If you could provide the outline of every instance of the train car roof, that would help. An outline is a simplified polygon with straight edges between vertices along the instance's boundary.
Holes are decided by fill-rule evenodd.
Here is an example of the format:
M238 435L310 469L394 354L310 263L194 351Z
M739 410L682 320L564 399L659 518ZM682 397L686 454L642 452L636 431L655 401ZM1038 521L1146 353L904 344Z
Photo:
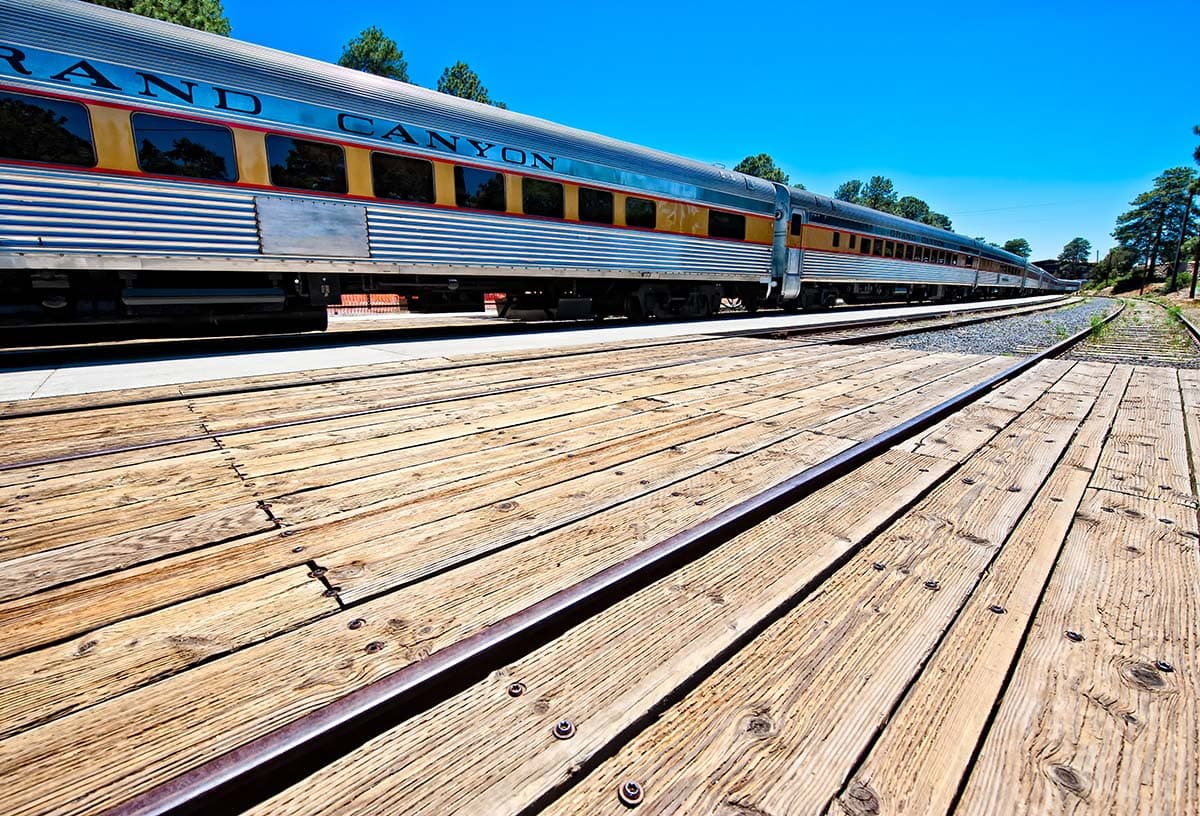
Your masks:
M1023 257L994 246L954 232L808 191L792 188L791 195L794 206L800 206L810 211L821 213L836 221L856 222L913 235L916 239L957 248L964 251L977 253L986 258L1023 267L1027 266L1044 271L1029 262Z
M462 99L425 88L226 37L74 0L8 0L0 6L0 26L14 45L23 45L186 78L217 80L224 86L353 112L365 113L470 137L546 151L579 162L591 163L754 200L764 212L774 203L774 188L769 182L714 166L526 115Z

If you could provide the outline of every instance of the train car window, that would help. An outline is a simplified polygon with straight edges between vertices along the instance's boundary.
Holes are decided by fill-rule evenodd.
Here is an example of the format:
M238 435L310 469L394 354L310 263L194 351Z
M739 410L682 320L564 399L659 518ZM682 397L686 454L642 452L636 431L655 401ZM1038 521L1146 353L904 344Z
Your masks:
M178 118L140 113L134 113L131 118L138 165L145 172L159 174L212 180L235 181L238 175L236 157L232 132L225 127Z
M937 254L937 263L942 264L946 264L946 254L944 250L939 250Z
M884 249L884 243L883 239L873 239L873 250L872 254L876 256L882 256Z
M891 241L886 241L884 248L884 257L893 257L895 244Z
M913 245L906 245L905 250L905 260L914 260L914 255L915 249Z
M712 237L741 240L745 240L745 219L743 215L711 210L709 216L708 234Z
M527 214L562 219L564 215L564 189L562 184L554 182L530 178L524 178L522 184L523 212Z
M578 189L579 217L581 221L591 223L612 224L614 220L614 198L612 193L605 191L582 187Z
M950 261L952 265L957 266L959 265L959 257L957 253L952 253L950 256Z
M790 234L796 236L800 235L802 230L802 216L799 214L794 214L791 219L790 226Z
M853 251L856 247L856 235L852 233L849 236L848 248Z
M654 228L656 224L656 203L652 200L630 197L626 199L626 224L633 227Z
M840 246L840 233L835 230L832 234L832 246L836 248Z
M371 153L371 160L373 189L375 197L422 203L432 203L436 201L433 163L429 161L382 153Z
M341 147L326 143L301 140L274 134L267 134L266 141L271 183L276 186L297 189L339 193L347 193L347 177L344 151Z
M504 211L506 207L505 185L503 173L467 167L455 166L454 171L455 180L456 202L459 207L497 211Z
M79 103L0 91L0 157L11 159L91 167L97 164L89 117L85 107Z
M968 267L973 267L975 262L974 256L967 255L965 261L965 265Z
M865 255L870 254L872 242L870 238L864 237L860 243L861 247L860 252Z

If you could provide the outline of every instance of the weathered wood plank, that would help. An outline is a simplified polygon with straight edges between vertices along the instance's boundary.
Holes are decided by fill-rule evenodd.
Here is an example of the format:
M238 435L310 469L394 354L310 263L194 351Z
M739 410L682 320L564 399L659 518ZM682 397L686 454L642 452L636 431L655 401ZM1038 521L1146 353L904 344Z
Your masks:
M834 437L807 434L620 506L607 513L521 543L483 559L245 649L0 741L0 785L6 785L7 805L26 814L99 812L142 790L450 644L727 507L850 444ZM353 617L366 622L354 631L345 625ZM375 642L383 645L368 653L364 645Z
M98 537L4 561L0 566L0 601L15 599L91 576L120 570L169 555L275 529L277 525L258 503L225 506L175 520L138 528L133 531Z
M710 554L623 601L459 695L380 736L254 810L253 814L303 814L322 808L344 813L374 813L400 802L409 813L521 812L572 775L730 644L737 636L793 595L944 476L952 462L896 452L878 458ZM568 716L579 728L574 739L563 743L550 736L554 722ZM507 685L520 679L529 690L518 702L507 695ZM1033 372L1045 391L1062 371L1050 377ZM988 440L977 436L964 442L976 450ZM997 392L1025 390L1024 384L1010 383ZM484 755L475 750L480 743L490 747Z
M648 796L642 808L655 812L819 812L825 808L966 600L998 548L1013 528L1091 404L1068 395L1048 394L962 467L959 479L946 480L906 516L880 535L821 586L821 591L781 619L553 805L549 813L620 813L614 792L620 780L640 780Z
M1111 442L1106 446L1092 483L1093 487L1156 499L1162 498L1196 508L1197 500L1194 494L1186 440L1184 434L1183 410L1176 370L1158 367L1136 367L1132 376L1127 397L1122 402L1114 424Z
M220 592L92 631L70 641L0 661L0 740L32 726L98 703L210 659L257 642L340 610L335 601L324 596L325 585L309 576L306 567L296 567Z
M1197 710L1200 699L1200 576L1194 511L1178 503L1100 490L1088 490L1010 682L955 812L963 814L1039 813L1180 814L1200 812L1200 720ZM1066 631L1079 632L1085 639L1075 643L1063 636ZM1156 669L1156 660L1169 662L1173 671Z
M1053 394L1069 387L1086 394L1103 382L1099 397L1064 454L972 594L968 602L866 757L826 813L917 814L946 813L955 797L1020 644L1098 460L1102 444L1129 378L1128 369L1108 377L1110 366L1099 367L1078 365L1054 387Z

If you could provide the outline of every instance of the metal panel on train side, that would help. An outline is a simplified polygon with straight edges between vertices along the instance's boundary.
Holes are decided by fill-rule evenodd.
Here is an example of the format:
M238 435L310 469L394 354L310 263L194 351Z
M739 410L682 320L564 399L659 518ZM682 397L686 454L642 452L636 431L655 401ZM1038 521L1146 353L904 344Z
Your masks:
M766 283L770 274L770 246L687 236L482 214L477 212L426 208L370 207L368 213L372 258L410 265L460 265L525 267L535 271L539 267L588 270L628 270L645 272L647 277L728 280Z
M973 285L976 270L964 267L920 263L868 256L807 250L804 257L804 281L900 283L916 284Z
M60 253L70 251L94 253L251 254L260 250L253 200L243 192L210 186L43 169L5 168L0 171L0 234L5 251Z
M293 255L311 257L342 257L365 258L370 256L367 227L366 208L362 205L325 200L271 196L255 196L254 201L257 212L263 253L269 255Z

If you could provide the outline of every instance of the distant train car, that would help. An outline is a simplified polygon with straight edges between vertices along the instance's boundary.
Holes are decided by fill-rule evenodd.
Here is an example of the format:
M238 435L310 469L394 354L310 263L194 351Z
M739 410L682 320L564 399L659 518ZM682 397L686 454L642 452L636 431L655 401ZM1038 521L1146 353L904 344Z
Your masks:
M945 298L1074 289L1012 255L952 233L722 169L398 82L75 0L0 0L0 320L10 324L253 319L318 327L341 292L403 292L414 301L479 306L484 292L503 292L505 310L564 318L702 316L716 312L723 299L790 308L830 305L834 300Z

